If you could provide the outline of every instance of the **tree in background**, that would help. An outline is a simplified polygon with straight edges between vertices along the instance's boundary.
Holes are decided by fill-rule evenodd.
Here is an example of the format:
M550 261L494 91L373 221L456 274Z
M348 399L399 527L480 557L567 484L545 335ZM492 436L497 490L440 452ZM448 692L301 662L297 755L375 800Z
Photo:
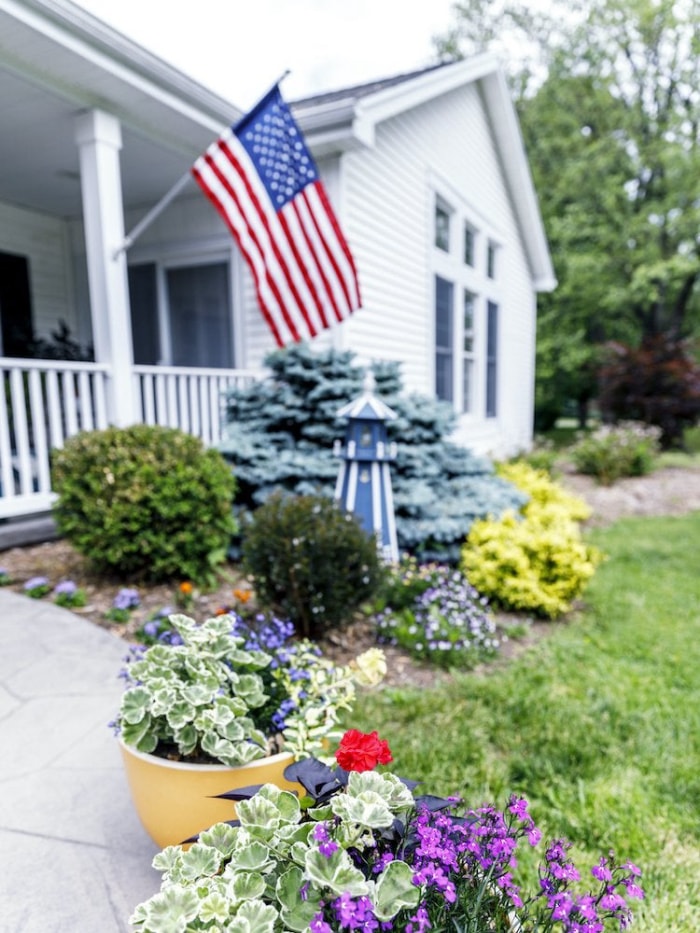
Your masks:
M569 400L577 402L580 420L585 423L589 403L597 394L601 349L610 339L634 349L658 336L675 343L700 332L700 234L700 0L580 0L575 4L553 0L548 14L531 12L525 5L504 0L468 0L455 5L456 27L436 44L442 56L486 51L507 52L513 90L560 287L540 299L537 356L536 422L539 428L550 426Z

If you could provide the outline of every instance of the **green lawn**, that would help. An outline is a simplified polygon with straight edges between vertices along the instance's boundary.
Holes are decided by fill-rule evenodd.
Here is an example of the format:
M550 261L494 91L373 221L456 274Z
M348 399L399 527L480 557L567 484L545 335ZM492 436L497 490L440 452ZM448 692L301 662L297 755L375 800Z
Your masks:
M535 820L548 836L566 836L574 842L576 863L586 867L610 848L643 867L647 901L636 909L635 931L695 933L700 929L700 512L683 518L629 519L590 536L608 556L586 592L586 610L566 622L552 623L555 632L518 660L482 674L464 674L449 686L431 691L385 690L362 699L351 724L366 731L377 729L393 749L396 773L425 781L426 789L440 793L460 793L471 805L489 801L503 805L512 790L529 798Z

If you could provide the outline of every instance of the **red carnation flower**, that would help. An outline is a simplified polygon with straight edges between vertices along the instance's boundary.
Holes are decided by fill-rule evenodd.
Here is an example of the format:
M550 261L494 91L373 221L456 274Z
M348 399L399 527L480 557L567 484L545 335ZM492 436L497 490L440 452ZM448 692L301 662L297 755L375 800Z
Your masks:
M376 731L369 734L364 734L352 728L344 734L335 755L337 761L340 767L347 771L354 771L361 772L373 770L377 764L387 764L393 761L392 755L387 742L379 738Z

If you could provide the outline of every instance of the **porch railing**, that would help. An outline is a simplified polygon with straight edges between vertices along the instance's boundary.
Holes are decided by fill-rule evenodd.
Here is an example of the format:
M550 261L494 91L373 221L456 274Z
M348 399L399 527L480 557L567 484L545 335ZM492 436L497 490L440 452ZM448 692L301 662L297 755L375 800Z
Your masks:
M178 428L201 438L206 446L215 446L221 439L221 429L223 424L226 393L229 389L245 387L261 377L260 370L227 370L211 368L191 368L136 365L133 369L136 381L137 420L147 424L156 424Z
M50 453L52 449L62 447L67 438L83 430L103 429L113 422L109 409L109 366L94 363L0 358L0 368L5 404L0 404L0 520L49 510L55 498L51 481ZM178 428L201 438L207 446L214 446L221 440L226 390L247 385L261 377L261 371L147 366L135 366L133 370L135 393L134 421Z
M66 438L81 431L103 428L109 424L106 397L107 367L96 363L0 358L0 371L6 404L0 406L0 519L48 509L55 497L52 491L50 472L50 450L62 447Z

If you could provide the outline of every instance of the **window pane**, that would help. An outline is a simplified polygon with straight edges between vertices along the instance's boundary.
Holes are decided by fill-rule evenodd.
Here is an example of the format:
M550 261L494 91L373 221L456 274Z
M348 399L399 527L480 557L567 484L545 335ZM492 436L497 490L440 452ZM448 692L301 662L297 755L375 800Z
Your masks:
M229 271L227 262L171 269L167 270L167 284L173 365L231 368L233 359L232 344L231 313L229 295Z
M464 291L463 296L463 317L465 334L473 332L474 308L474 295L468 291Z
M464 263L473 267L474 265L474 249L475 231L469 225L465 225L464 232Z
M463 364L462 408L463 412L467 413L472 411L472 391L473 369L473 359L464 357Z
M0 324L1 330L0 355L23 358L31 355L31 347L34 337L32 314L29 263L28 259L22 255L0 252Z
M449 238L450 230L450 216L448 210L436 204L435 213L435 246L440 249L449 252L450 246Z
M498 306L494 303L489 301L487 305L487 349L486 372L486 417L495 417L497 412L497 374L498 352Z
M439 277L435 278L435 390L438 398L449 401L453 400L453 362L454 348L453 309L454 284Z
M495 279L496 271L495 267L496 259L496 248L493 243L489 243L487 250L487 277L491 279Z
M156 267L154 262L128 267L128 278L134 362L138 365L156 365L161 358L158 317Z

